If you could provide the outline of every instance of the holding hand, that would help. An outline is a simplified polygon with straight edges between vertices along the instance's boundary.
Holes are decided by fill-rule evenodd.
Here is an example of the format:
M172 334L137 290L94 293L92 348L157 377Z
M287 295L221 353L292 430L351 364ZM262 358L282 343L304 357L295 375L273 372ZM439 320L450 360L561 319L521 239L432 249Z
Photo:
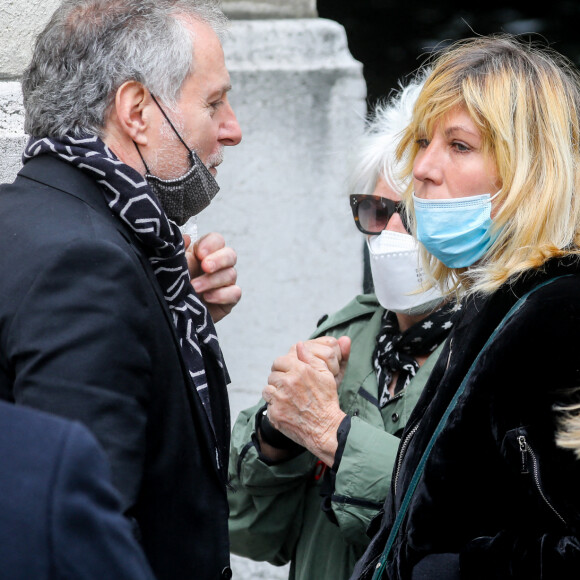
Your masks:
M237 261L236 252L231 248L226 246L224 238L219 233L211 233L204 236L192 244L190 235L184 234L183 236L189 273L193 287L203 300L215 323L228 315L241 298L241 288L236 285L237 273L234 267Z
M263 389L263 398L268 404L268 417L271 424L294 441L305 447L328 465L332 467L337 446L336 432L346 414L340 409L337 390L347 362L350 351L350 340L347 336L337 339L326 336L293 346L287 355L277 358L272 365L272 371L268 379L269 385Z

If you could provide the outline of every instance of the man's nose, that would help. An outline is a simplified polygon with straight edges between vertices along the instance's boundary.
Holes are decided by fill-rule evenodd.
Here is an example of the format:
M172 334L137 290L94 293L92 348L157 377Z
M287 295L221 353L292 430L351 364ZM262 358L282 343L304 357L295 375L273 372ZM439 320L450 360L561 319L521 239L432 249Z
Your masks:
M225 118L220 127L220 133L218 139L222 145L229 146L234 146L240 143L242 138L242 132L236 116L230 104L226 104L228 108L225 112Z

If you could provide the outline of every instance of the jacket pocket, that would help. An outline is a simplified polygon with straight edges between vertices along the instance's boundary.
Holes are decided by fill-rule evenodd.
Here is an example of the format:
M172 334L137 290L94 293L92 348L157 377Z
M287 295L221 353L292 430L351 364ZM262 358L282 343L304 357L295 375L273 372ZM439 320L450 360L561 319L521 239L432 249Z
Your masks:
M525 478L526 486L530 488L531 495L537 499L541 505L547 508L550 513L566 526L567 523L565 519L555 506L542 482L542 471L543 467L540 455L537 452L531 435L527 426L521 426L506 433L502 445L502 452L512 469L518 471L521 477Z

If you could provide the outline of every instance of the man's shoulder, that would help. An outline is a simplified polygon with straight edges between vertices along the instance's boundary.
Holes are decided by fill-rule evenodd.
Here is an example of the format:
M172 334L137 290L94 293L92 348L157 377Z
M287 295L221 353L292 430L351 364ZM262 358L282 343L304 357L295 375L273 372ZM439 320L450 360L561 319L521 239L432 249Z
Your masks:
M47 251L61 252L61 247L82 242L100 244L109 240L126 251L126 241L137 243L126 225L110 211L100 185L83 172L60 160L45 155L28 161L21 169L13 183L0 185L0 226L3 230L12 232L12 236L3 238L1 244L5 249L15 243L21 251L31 252L41 244L45 248L44 261Z
M347 325L351 325L357 322L364 323L374 316L378 312L382 313L384 310L380 305L375 295L371 293L356 296L342 308L332 314L323 316L318 322L316 331L313 333L312 338L324 335L336 328Z
M50 195L50 201L59 206L81 202L103 213L107 212L108 208L102 191L97 181L81 170L62 160L49 155L44 155L31 159L22 166L13 182L0 185L4 205L10 200L10 194L16 194L20 196L45 196ZM59 191L62 195L56 195Z

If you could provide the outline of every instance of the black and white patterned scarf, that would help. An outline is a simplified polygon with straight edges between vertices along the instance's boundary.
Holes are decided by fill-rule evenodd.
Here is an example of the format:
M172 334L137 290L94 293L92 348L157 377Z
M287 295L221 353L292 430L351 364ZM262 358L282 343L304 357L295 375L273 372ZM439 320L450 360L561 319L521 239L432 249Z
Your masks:
M191 285L182 235L177 225L168 219L144 177L134 169L119 160L99 137L88 133L79 137L66 136L59 140L50 138L30 138L23 155L23 164L34 157L46 154L54 156L69 163L86 173L100 185L110 209L131 229L142 244L173 318L181 348L181 352L196 390L212 426L213 424L208 387L201 345L205 345L224 372L224 381L228 383L227 372L212 319L203 303Z
M424 319L413 325L404 332L400 333L396 313L386 310L382 317L382 325L378 334L375 348L372 359L377 376L379 400L379 404L381 408L385 406L391 397L388 389L395 373L399 373L394 391L395 396L401 392L409 383L419 370L419 366L415 358L419 356L428 356L445 340L453 325L452 318L456 311L455 303L451 304L447 303Z

